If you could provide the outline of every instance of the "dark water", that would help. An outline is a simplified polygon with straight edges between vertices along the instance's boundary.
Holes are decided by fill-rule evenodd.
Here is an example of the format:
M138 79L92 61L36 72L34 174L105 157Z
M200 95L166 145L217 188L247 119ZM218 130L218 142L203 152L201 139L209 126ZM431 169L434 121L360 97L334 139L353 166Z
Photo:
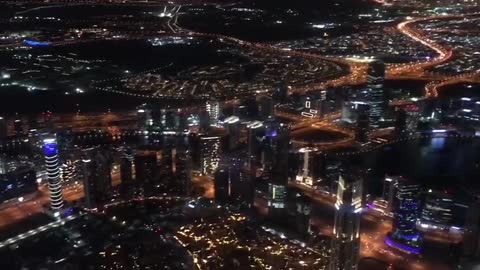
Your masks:
M396 144L367 154L359 158L368 166L372 169L372 177L368 184L369 192L378 195L380 194L383 186L382 180L386 174L395 175L402 175L421 184L426 189L442 190L452 194L459 199L464 199L466 192L480 189L480 139L433 138L433 139L418 140L405 143Z

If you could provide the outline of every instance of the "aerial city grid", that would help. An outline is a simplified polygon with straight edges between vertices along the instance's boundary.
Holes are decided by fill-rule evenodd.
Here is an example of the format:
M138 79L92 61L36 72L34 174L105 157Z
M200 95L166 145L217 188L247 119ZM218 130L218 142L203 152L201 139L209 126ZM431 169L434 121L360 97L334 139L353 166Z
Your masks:
M480 270L480 1L474 0L24 0L0 0L0 270L162 269L207 270L225 269L368 270Z

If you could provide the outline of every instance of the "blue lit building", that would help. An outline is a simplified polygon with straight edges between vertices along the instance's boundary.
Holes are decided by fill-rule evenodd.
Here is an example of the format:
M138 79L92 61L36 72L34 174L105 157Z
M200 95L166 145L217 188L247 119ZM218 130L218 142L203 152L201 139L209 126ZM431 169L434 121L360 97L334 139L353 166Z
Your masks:
M59 160L59 155L57 143L56 138L48 138L43 140L43 146L44 152L46 173L50 195L50 203L52 211L57 211L63 208L64 201L63 200L63 192L62 185L61 170Z
M386 236L386 244L392 247L408 253L417 254L421 253L421 247L422 239L416 227L417 216L420 210L420 205L418 195L420 191L420 186L403 178L399 178L395 184L395 195L393 201L393 212L394 218L392 231Z

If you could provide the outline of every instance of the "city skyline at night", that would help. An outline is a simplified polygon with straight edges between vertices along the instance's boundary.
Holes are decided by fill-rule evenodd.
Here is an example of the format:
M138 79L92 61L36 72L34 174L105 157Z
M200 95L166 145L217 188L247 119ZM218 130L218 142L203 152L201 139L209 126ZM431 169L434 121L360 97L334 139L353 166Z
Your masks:
M477 270L480 263L480 2L473 0L329 0L325 1L193 0L48 0L1 0L0 6L0 269L169 269L200 270L235 269L308 270Z

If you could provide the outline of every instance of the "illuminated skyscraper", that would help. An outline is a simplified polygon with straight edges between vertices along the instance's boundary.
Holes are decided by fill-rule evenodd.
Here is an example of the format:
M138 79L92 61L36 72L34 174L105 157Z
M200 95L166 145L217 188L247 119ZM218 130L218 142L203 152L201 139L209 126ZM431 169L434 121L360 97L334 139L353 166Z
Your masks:
M416 228L417 215L418 215L420 208L418 197L420 190L420 186L403 178L397 178L395 185L395 195L393 205L393 215L394 213L393 229L386 238L386 244L397 249L410 253L416 254L420 254L421 237Z
M318 179L314 176L313 171L313 167L316 165L314 161L314 157L315 153L318 149L310 147L300 148L299 153L302 155L301 160L302 161L301 168L298 172L295 179L296 182L307 186L312 187L317 184Z
M418 126L421 116L421 111L419 106L412 104L405 107L406 114L406 131L409 132L414 132L417 130Z
M61 174L61 170L59 160L59 153L56 138L48 138L43 140L43 145L45 160L46 169L46 173L50 195L50 206L53 211L58 211L63 208L64 203L63 198L63 194Z
M424 204L422 208L421 214L419 219L421 228L431 228L438 229L449 230L452 224L453 220L453 212L454 202L450 195L444 193L438 192L428 192L426 196Z
M388 102L388 98L385 92L384 86L385 76L385 63L380 60L375 60L369 63L367 82L367 86L368 102L370 106L369 117L370 115L370 123L372 127L378 128L379 126L380 119L384 116L384 112Z
M200 159L201 173L205 175L212 175L216 171L219 166L221 151L221 136L204 136L200 138Z
M384 200L386 203L386 209L384 209L388 212L391 212L393 207L394 200L396 191L396 186L398 181L398 177L391 177L387 176L384 180L383 192L382 196Z
M264 123L265 129L265 134L262 147L262 166L265 174L269 175L270 179L279 184L286 185L288 181L288 165L290 145L290 130L288 126L275 120L272 119Z
M331 259L329 267L330 270L354 270L358 269L359 252L360 244L360 222L362 206L363 190L363 177L361 172L353 169L349 170L343 169L339 177L335 207L335 216L331 253Z
M66 162L62 165L61 169L62 173L62 181L67 183L72 180L76 178L76 170L75 165L72 160L66 160Z
M284 185L273 183L269 183L268 186L268 207L269 215L272 217L284 217L284 211L286 204L286 199L287 195L286 190L286 186Z
M210 121L210 125L214 126L218 126L220 115L221 114L220 109L220 104L218 101L212 100L206 102L206 111L208 112Z

